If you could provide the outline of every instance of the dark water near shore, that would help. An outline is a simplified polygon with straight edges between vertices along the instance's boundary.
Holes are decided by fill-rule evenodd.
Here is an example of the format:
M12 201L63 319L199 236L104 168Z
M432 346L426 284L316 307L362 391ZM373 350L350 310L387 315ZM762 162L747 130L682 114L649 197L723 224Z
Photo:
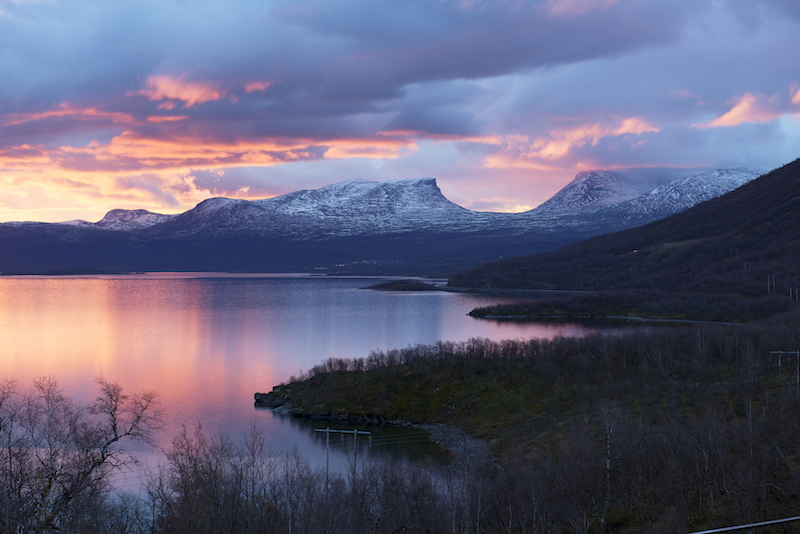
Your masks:
M99 277L24 277L0 278L0 380L15 380L20 389L26 389L37 377L54 376L66 393L82 404L95 398L94 377L102 376L122 384L127 391L156 390L167 409L166 427L159 437L162 448L183 428L202 422L205 433L239 439L255 424L264 431L269 446L279 454L294 450L317 466L325 465L325 441L313 429L326 426L318 422L296 421L253 407L253 392L265 391L331 357L353 358L367 356L371 350L397 348L445 340L460 341L475 337L499 339L585 335L591 328L572 324L539 324L477 320L466 315L474 307L507 301L503 298L438 292L410 293L366 291L359 288L378 282L374 279L317 277L312 276L155 274ZM385 439L392 447L373 446L374 452L397 458L425 454L425 445L417 445L418 435L401 431L396 439ZM334 462L344 463L344 447L334 450ZM138 452L158 458L157 449Z

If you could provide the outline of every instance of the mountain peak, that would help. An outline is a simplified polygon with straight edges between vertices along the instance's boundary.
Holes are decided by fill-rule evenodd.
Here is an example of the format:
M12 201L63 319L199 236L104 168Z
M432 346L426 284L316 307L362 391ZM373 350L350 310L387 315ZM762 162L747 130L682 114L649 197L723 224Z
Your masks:
M565 187L550 199L535 209L536 213L583 213L621 209L625 212L648 213L673 213L728 192L759 176L763 171L746 168L726 169L678 168L634 168L621 170L598 170L581 172Z
M398 191L403 190L426 191L431 194L438 195L442 195L434 178L427 177L423 178L393 179L382 181L370 181L358 179L353 179L335 183L320 188L316 190L304 190L304 192L313 192L331 194L348 198L362 195L369 194L375 191Z
M420 178L389 180L379 182L354 179L336 183L314 190L302 190L277 197L255 201L261 207L276 209L283 213L321 212L328 214L358 210L363 218L378 215L382 213L448 207L459 208L444 197L436 183L436 178Z
M164 222L174 217L173 215L168 215L155 213L142 209L131 210L119 209L113 209L106 214L95 226L100 228L114 230L129 230L145 228Z
M626 202L601 208L606 212L613 211L630 214L652 214L656 216L663 216L685 210L700 203L718 197L743 185L759 177L764 172L757 169L738 168L734 169L715 169L694 175L678 178L667 184L658 187L646 194Z
M423 185L436 186L436 179L432 177L419 177L417 178L391 179L380 181L372 181L360 179L351 179L323 186L318 190L323 190L340 188L363 187L413 187Z

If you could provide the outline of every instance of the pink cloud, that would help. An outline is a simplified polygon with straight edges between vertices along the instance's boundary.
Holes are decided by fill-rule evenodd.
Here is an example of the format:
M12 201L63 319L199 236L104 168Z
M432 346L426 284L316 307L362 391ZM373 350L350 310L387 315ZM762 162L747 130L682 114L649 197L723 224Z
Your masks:
M551 130L548 135L531 139L527 136L519 135L506 135L500 150L485 158L485 167L498 169L521 168L543 171L551 171L566 167L574 169L595 165L589 162L574 162L569 157L573 150L588 145L597 146L604 137L622 137L621 142L629 143L632 147L642 143L641 139L630 138L630 136L639 136L644 133L660 131L660 128L639 117L629 117L629 118L578 124L572 127Z
M406 139L328 139L323 142L306 139L267 138L227 142L209 138L203 131L195 132L190 128L170 129L171 125L185 117L149 117L147 121L153 126L140 133L134 129L126 130L106 142L93 141L81 146L53 146L22 144L14 146L0 146L0 185L4 186L0 202L15 195L28 196L35 189L79 200L85 209L96 204L100 211L109 209L108 201L124 199L142 204L163 204L163 198L174 198L169 206L187 209L213 193L195 186L189 175L199 169L209 172L220 172L226 168L241 166L271 166L306 160L352 158L397 158L417 148L413 141ZM0 220L66 220L63 216L54 214L45 218L18 210L13 212L0 210ZM235 195L246 196L253 193L238 189ZM153 129L168 135L152 137ZM179 189L182 184L187 186L186 192Z
M28 165L39 166L48 164L50 160L47 147L40 145L36 145L22 144L24 145L0 147L0 169L11 169L20 166L23 168Z
M393 159L399 157L401 150L415 150L419 147L412 141L404 140L381 139L375 140L344 139L325 143L328 147L325 153L325 159L339 159L357 157L357 158L378 159Z
M46 120L56 118L67 118L86 121L97 120L110 121L116 124L131 124L136 121L131 115L120 112L110 112L98 109L94 107L84 108L72 105L65 102L59 105L56 109L41 112L21 113L14 113L5 115L0 123L4 126L13 126L30 122Z
M270 87L275 82L267 81L256 81L245 84L245 91L248 93L263 91Z
M154 75L147 78L147 88L133 93L128 93L129 96L136 95L145 96L152 101L169 100L178 100L184 102L184 108L189 108L204 102L219 100L229 96L216 82L202 82L186 81L185 76L175 77L164 75ZM164 102L159 105L159 109L171 109L175 106L170 102Z
M791 100L792 104L799 105L800 105L800 89L798 89L796 93L794 95Z
M269 166L294 161L316 159L323 156L328 160L354 157L387 159L396 158L409 151L417 149L416 143L407 139L337 139L321 141L262 138L254 140L226 142L209 138L201 132L194 132L190 129L182 129L162 137L138 134L135 130L126 130L105 143L93 141L83 146L67 146L53 147L24 145L0 147L0 169L23 168L40 175L56 175L65 172L108 175L150 171L170 171L185 172L191 169L213 169L227 167L260 165ZM148 122L162 128L188 117L158 117L150 116Z
M153 123L173 122L185 120L189 118L188 116L150 116L146 118L148 122Z
M621 125L615 129L611 128L612 135L636 134L640 134L648 132L657 132L661 129L638 117L631 117L623 120Z
M751 93L745 93L744 95L729 102L733 106L728 112L713 120L705 123L693 124L695 128L703 129L719 127L727 127L736 126L745 123L764 122L768 122L782 115L781 111L777 109L772 100L767 100L764 96Z

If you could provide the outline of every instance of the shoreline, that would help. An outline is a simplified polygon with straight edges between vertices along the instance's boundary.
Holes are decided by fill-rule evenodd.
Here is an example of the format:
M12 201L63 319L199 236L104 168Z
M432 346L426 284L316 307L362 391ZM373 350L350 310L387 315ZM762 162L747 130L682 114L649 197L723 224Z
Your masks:
M482 315L473 315L471 312L469 315L474 318L492 320L528 320L533 321L545 319L552 320L618 320L648 323L706 324L723 325L743 325L748 323L683 319L648 318L637 316L595 315L496 315L492 314Z
M356 426L360 425L391 426L418 429L428 433L432 442L437 444L442 450L454 454L462 454L468 457L486 457L492 455L490 443L484 440L472 436L461 428L443 423L433 423L427 422L419 423L403 420L388 420L381 417L372 417L338 413L324 413L301 409L294 407L288 399L279 397L272 392L266 393L255 392L255 407L270 410L280 415L324 421L334 421L338 423Z

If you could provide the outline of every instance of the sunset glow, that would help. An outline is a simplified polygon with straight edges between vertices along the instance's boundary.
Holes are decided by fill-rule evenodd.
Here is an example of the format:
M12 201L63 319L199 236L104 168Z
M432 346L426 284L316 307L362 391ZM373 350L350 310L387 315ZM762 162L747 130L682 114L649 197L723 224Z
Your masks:
M189 108L200 103L217 100L228 95L214 83L185 81L184 77L158 76L150 76L147 81L147 88L134 93L127 93L128 96L141 95L146 97L153 101L161 101L166 99L182 101L185 108ZM173 109L174 103L159 104L159 109Z
M212 195L262 198L350 179L380 180L433 176L452 201L469 208L493 211L524 211L546 200L584 169L652 166L773 168L797 157L800 135L796 126L800 107L800 59L784 51L798 49L800 13L785 2L765 0L757 11L733 1L660 3L641 0L546 0L492 3L456 0L374 6L356 0L325 7L314 0L262 4L248 1L224 8L203 1L191 10L177 1L121 8L90 3L77 10L62 2L0 2L0 69L0 220L97 220L111 208L142 208L167 214L184 211ZM131 35L124 45L109 35Z
M762 96L748 93L733 101L733 108L722 116L706 124L700 125L698 127L708 128L737 126L744 123L763 122L768 122L780 116L783 113L773 108L768 101Z

